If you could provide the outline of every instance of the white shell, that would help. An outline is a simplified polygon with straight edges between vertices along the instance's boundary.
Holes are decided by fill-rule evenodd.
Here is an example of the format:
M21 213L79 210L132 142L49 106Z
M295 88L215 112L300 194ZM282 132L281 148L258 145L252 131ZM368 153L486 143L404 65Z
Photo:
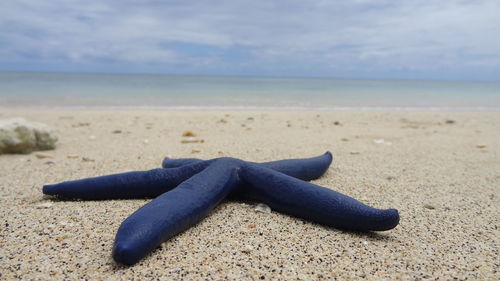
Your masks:
M257 212L267 213L271 213L271 209L268 205L261 203L259 203L255 205L254 210Z

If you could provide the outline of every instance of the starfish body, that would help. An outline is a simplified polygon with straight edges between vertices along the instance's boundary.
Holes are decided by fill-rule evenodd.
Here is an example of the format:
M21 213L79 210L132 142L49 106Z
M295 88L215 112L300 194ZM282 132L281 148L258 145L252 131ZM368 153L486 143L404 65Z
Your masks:
M326 188L306 182L320 177L328 168L332 160L332 154L328 152L321 156L305 159L294 159L260 163L248 162L232 158L219 158L210 160L188 159L164 159L163 168L140 172L131 172L66 182L44 186L43 193L66 198L74 198L91 200L141 198L155 198L128 217L121 225L116 236L112 257L118 262L129 265L135 264L160 244L197 223L223 200L231 195L268 204L273 210L329 226L351 230L376 231L393 229L399 223L399 215L396 209L381 210L370 207L350 197Z

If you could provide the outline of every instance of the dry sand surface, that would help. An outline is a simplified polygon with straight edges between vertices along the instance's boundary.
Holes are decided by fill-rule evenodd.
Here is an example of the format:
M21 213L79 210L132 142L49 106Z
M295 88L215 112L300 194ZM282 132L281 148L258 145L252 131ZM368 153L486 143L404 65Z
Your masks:
M203 112L48 110L1 110L0 118L19 117L46 123L58 131L59 141L56 150L24 155L0 155L0 279L68 280L149 280L156 279L195 280L199 279L276 280L317 280L337 278L343 280L365 277L369 279L450 279L499 280L499 275L500 113L324 112ZM337 190L378 208L397 208L401 216L400 225L391 231L376 233L352 233L326 227L277 213L259 213L250 203L228 202L218 207L201 223L163 244L149 256L133 267L123 267L112 262L111 253L115 233L123 219L149 200L97 201L62 201L43 197L40 189L43 184L120 172L158 168L164 156L209 158L228 156L255 161L264 161L320 155L328 150L335 155L334 162L326 174L315 183ZM182 143L184 130L192 130L203 143Z

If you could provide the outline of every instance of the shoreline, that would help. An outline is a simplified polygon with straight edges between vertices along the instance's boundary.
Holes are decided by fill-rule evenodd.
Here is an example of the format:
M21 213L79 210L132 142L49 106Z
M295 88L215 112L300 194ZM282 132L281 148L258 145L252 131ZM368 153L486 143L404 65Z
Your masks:
M150 105L142 106L131 106L115 105L105 106L83 105L49 105L45 106L37 105L15 105L5 106L0 104L0 110L22 110L26 109L31 110L72 110L91 111L95 110L104 111L108 110L113 111L115 110L120 111L191 111L213 112L218 111L244 111L289 112L293 111L306 112L313 112L317 111L324 112L423 112L469 112L473 113L478 112L500 112L500 107L489 107L485 106L469 107L459 107L449 106L445 107L439 106L332 106L319 107L311 106L240 106L236 105L220 106L199 106L195 105L155 106Z

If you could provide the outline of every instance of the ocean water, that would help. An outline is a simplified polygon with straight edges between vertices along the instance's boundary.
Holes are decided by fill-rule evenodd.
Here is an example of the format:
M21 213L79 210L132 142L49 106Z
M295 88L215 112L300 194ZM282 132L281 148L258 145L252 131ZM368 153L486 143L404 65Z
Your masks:
M500 110L500 82L425 81L391 80L360 80L317 78L271 78L249 77L210 76L152 75L59 73L26 73L0 72L0 107L47 107L162 108L186 109L213 108L253 109L255 108L349 110L463 110L496 111Z

